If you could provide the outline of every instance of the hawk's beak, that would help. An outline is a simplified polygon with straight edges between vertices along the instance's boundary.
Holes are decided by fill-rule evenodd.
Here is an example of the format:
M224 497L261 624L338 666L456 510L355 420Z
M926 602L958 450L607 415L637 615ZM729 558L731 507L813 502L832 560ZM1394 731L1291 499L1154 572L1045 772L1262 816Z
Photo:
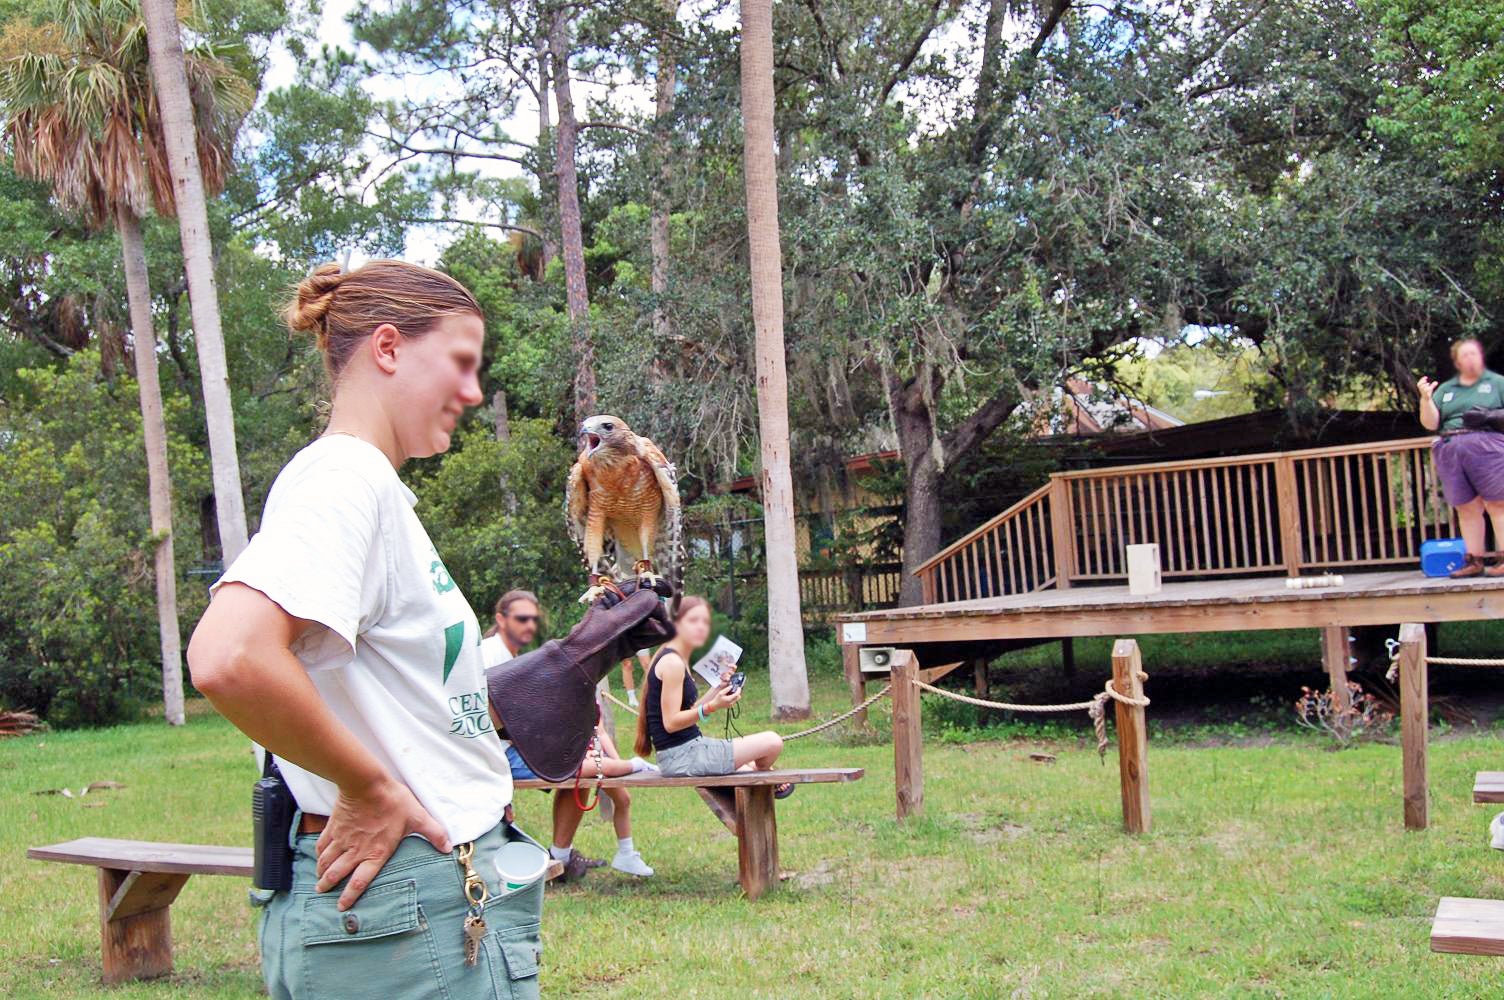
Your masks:
M587 431L583 436L585 441L587 452L592 452L600 446L602 440L600 436Z

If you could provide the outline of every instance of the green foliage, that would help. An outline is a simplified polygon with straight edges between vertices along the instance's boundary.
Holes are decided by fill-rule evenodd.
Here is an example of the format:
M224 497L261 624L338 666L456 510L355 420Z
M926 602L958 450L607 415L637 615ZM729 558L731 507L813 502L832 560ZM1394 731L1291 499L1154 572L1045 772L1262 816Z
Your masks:
M544 420L523 419L512 421L510 441L497 442L488 427L472 426L459 433L455 447L440 459L435 470L412 484L422 500L417 511L449 570L483 622L489 622L495 600L507 590L520 587L538 592L554 632L577 620L580 610L576 600L587 584L579 556L563 530L563 490L574 455Z
M0 703L36 709L56 725L99 725L123 719L160 684L160 652L158 647L141 431L133 382L121 377L112 384L98 377L98 355L81 351L64 370L26 369L14 374L19 392L0 407ZM197 558L195 495L209 487L206 457L171 430L183 417L181 399L169 403L169 460L173 469L180 573ZM203 608L203 589L179 584L179 609L183 620L194 621Z

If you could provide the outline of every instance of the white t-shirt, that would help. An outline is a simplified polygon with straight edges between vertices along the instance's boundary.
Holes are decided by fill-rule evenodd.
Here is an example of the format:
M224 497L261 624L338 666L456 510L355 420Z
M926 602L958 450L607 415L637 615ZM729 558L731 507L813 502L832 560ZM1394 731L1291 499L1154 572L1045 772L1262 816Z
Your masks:
M481 641L481 654L483 667L487 669L509 661L515 658L498 632L489 636L483 637Z
M412 508L417 501L379 448L349 435L330 435L305 447L282 469L272 487L257 534L214 587L237 581L260 591L292 615L315 623L291 647L332 712L446 829L453 843L471 842L497 825L512 795L510 770L489 716L478 620L448 573ZM334 783L282 760L278 765L301 809L329 815L338 795Z

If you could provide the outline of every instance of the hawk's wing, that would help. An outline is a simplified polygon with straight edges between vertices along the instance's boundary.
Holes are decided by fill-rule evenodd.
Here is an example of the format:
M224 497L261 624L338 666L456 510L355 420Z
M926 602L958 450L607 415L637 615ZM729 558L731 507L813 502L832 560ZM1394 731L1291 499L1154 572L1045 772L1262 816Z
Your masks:
M583 552L589 501L587 485L584 480L584 459L579 459L571 468L565 488L565 509L567 529L570 537Z
M653 441L638 435L637 440L638 455L652 468L662 499L662 506L659 531L655 543L655 552L648 554L654 564L673 585L676 593L682 591L684 556L681 503L678 488L675 468Z

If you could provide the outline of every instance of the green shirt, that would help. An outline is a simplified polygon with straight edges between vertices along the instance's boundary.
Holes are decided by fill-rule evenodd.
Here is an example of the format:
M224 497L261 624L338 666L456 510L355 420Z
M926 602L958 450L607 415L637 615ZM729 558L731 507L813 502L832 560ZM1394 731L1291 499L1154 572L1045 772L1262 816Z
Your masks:
M1448 380L1436 388L1433 394L1433 401L1440 415L1439 431L1461 430L1463 414L1473 408L1495 409L1504 408L1504 377L1486 369L1479 379L1469 386L1462 385L1457 377Z

